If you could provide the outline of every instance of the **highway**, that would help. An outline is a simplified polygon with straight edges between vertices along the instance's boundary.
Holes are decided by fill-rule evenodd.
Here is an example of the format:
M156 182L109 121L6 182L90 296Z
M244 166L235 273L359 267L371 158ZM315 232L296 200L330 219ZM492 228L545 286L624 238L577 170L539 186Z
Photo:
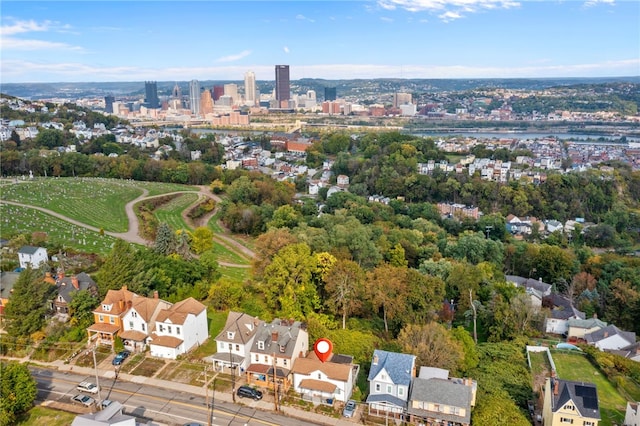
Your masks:
M150 420L169 425L181 425L191 422L199 422L207 426L207 408L205 395L196 395L184 392L110 379L101 379L101 398L117 401L124 405L126 414L133 415L143 420ZM242 400L246 405L215 400L215 391L208 396L212 405L211 416L211 424L215 426L293 426L302 424L300 420L252 408L253 401ZM73 395L79 393L76 389L77 384L85 380L95 382L95 377L56 371L31 366L30 369L37 382L39 402L48 400L69 403Z

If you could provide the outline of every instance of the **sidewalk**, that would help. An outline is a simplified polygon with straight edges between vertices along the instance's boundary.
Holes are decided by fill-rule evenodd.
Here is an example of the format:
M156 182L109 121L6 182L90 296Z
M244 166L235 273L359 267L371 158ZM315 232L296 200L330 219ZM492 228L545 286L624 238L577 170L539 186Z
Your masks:
M118 380L147 385L194 394L201 396L205 395L205 386L196 386L170 381L128 374L120 372L118 375ZM357 423L357 419L335 418L286 406L280 406L280 414L290 417L313 422L319 424L333 426L352 426ZM65 364L63 361L57 360L49 363L45 362L35 362L35 364L46 365L53 367L62 372L71 372L86 375L91 377L95 376L95 369L88 367L81 367L70 364ZM259 401L242 401L248 406L267 412L274 412L274 406L273 402ZM111 379L115 378L115 371L111 369L98 369L98 374L100 378ZM232 403L233 401L232 395L228 393L218 392L215 395L216 400ZM30 361L23 359L15 359L19 361Z

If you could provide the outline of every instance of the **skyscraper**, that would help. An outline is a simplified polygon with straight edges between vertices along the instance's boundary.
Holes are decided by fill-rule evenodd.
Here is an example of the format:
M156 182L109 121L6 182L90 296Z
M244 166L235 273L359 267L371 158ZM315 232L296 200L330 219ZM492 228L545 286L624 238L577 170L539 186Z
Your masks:
M337 97L337 94L336 87L325 87L324 90L324 100L327 101L335 101Z
M114 96L110 95L106 95L108 96L105 96L105 112L108 113L112 114L114 111L113 104L115 100Z
M290 80L289 65L276 65L275 68L276 91L275 89L276 100L278 101L279 107L282 107L283 102L287 102L290 98Z
M157 82L153 81L145 81L145 102L147 107L152 109L159 108L160 106L157 90Z
M231 97L232 101L232 104L237 104L239 99L238 92L238 88L237 84L234 83L224 84L224 95Z
M245 85L245 103L248 105L254 106L256 102L256 91L255 72L251 71L246 72L244 77Z
M219 98L225 94L224 91L224 86L222 85L214 85L212 91L213 101L215 101L219 100Z
M196 115L200 114L201 91L199 81L197 80L191 80L189 84L189 94L190 108L192 113Z

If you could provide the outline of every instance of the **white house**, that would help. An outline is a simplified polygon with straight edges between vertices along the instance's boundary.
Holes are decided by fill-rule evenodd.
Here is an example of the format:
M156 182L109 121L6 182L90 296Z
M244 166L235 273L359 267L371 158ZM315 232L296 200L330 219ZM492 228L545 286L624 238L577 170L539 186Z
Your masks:
M37 269L42 265L48 262L48 257L47 250L42 247L26 246L22 246L18 252L19 263L21 268L26 268L30 267L33 269Z
M156 318L161 310L169 309L172 304L158 298L157 292L154 292L154 298L141 297L136 295L129 303L129 309L122 318L122 330L119 335L123 342L126 349L135 352L140 352L144 351L148 343L149 336L154 327Z
M186 353L194 347L206 341L208 337L208 326L206 306L191 297L173 305L167 309L160 310L156 318L156 326L149 339L150 352L151 356L174 359L179 355Z
M636 342L636 337L634 332L622 331L614 325L609 325L605 327L584 335L584 339L590 344L602 350L617 350L628 346Z
M626 413L625 415L624 426L640 426L640 402L627 402Z
M346 402L350 399L360 366L352 364L352 357L341 355L333 355L329 361L321 362L313 351L305 358L297 358L292 369L294 391L299 392L304 400L331 405L336 401Z
M235 367L239 367L241 372L246 369L249 363L248 359L257 329L265 322L263 321L244 313L230 311L223 329L215 338L217 349L217 353L208 358L212 361L216 371L220 371L226 368Z
M124 414L123 406L119 401L114 401L103 409L94 413L79 415L75 418L71 424L71 426L137 426L136 418L132 416Z
M375 350L373 356L368 380L370 384L370 393L366 401L368 405L370 414L380 416L390 416L403 419L409 396L409 389L416 374L416 356L379 350Z

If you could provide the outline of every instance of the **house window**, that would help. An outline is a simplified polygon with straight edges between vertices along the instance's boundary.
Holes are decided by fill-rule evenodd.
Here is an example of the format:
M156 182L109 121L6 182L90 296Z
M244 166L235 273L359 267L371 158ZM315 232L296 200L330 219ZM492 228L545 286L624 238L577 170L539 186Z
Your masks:
M590 421L584 421L583 424L583 426L594 426L595 424L594 422Z
M398 396L404 396L404 389L401 385L399 388L398 386Z
M164 332L164 327L161 323L159 326L159 330L160 332Z
M235 347L236 352L239 352L240 350L240 345L238 344L236 344Z
M234 334L236 333L229 331L227 333L227 338L230 339L234 339Z
M255 361L258 362L259 362L259 355L257 354L255 354Z
M102 306L103 310L108 311L110 311L110 309L109 305L103 304Z
M433 411L438 412L442 411L441 410L441 406L438 404L434 404L434 408Z
M268 356L265 355L264 357L264 361L265 363L269 363Z
M141 325L142 331L147 331L145 330L146 326L143 322Z
M258 349L263 350L264 350L264 341L258 341Z
M381 384L377 383L375 385L375 390L376 392L380 392L381 390Z
M287 366L287 359L283 359L283 365L286 366Z
M317 379L320 380L322 379L321 373L318 373L317 375Z
M99 315L99 322L102 322L100 323L104 322L104 317L103 315Z
M571 410L572 412L575 408L574 406L570 404L566 404L563 408L566 410Z
M176 327L176 334L179 335L180 335L180 327Z
M134 328L134 324L133 321L129 321L129 328L132 329Z
M386 388L386 392L389 394L393 393L392 392L392 385L387 385Z
M109 317L109 321L111 324L115 324L115 318L111 316Z
M573 419L569 418L560 417L560 423L573 424Z
M137 318L137 312L133 311L132 312L132 317Z
M172 332L172 328L171 326L167 326L167 331L170 335Z
M460 408L458 407L454 407L452 406L449 408L450 414L459 415L460 415Z

